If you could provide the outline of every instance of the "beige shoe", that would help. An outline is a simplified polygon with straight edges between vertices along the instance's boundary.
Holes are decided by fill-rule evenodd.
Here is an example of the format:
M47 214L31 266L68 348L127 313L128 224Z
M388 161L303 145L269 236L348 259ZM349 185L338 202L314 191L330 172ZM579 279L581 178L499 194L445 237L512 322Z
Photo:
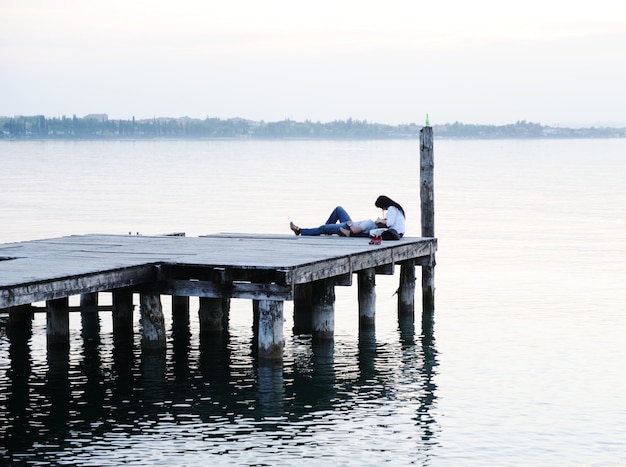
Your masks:
M300 235L301 230L300 227L296 226L293 222L290 222L290 228L294 233L296 235Z

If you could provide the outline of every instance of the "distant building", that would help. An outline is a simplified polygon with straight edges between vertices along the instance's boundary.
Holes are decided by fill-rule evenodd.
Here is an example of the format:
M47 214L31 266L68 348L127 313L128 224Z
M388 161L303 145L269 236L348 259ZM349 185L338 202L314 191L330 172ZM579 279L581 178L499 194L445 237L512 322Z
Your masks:
M109 121L108 120L108 115L106 114L89 114L82 117L85 119L95 120L101 123Z

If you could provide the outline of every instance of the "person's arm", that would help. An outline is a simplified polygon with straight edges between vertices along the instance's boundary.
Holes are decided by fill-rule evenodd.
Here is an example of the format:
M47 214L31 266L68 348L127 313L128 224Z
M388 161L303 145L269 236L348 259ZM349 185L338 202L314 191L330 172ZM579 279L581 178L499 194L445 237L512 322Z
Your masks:
M351 225L349 229L353 234L358 234L362 232L363 232L363 227L362 227L359 225Z
M396 223L397 217L399 214L399 210L398 210L393 206L388 209L386 213L385 224L388 228L394 228L394 227Z
M387 219L385 218L377 218L375 222L377 226L377 227L382 228L387 227Z

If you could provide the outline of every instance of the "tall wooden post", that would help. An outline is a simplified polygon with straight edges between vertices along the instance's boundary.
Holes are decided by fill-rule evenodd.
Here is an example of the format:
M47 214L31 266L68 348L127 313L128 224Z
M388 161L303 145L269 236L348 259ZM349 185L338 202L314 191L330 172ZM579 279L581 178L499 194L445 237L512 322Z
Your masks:
M421 187L420 191L421 207L421 233L422 237L435 237L434 194L434 161L433 138L433 129L429 125L420 130L420 181ZM434 310L434 293L435 289L434 276L435 258L433 253L430 264L422 267L422 287L423 309L422 320L423 324L432 325Z
M47 347L69 347L69 302L68 297L51 300L46 301L47 315Z
M359 322L359 328L361 329L374 327L375 323L376 294L375 285L376 280L375 268L369 268L357 272L358 288Z
M161 302L159 294L141 292L140 297L141 325L142 331L142 347L145 349L165 349L166 345L166 334Z

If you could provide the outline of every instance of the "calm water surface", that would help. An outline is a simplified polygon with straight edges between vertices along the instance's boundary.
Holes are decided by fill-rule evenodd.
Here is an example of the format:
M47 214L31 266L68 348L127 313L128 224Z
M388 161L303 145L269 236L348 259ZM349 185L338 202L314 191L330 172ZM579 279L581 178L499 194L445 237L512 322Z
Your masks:
M110 313L100 313L99 327L82 326L80 314L71 314L71 352L45 352L45 314L36 314L31 335L9 338L6 316L0 315L0 460L11 465L293 465L297 460L316 465L610 465L626 463L626 348L623 344L626 324L626 140L502 141L435 141L436 234L439 239L436 274L436 320L433 335L422 335L418 308L415 321L397 321L395 292L398 277L378 276L376 330L359 334L356 287L337 287L335 343L315 345L307 335L294 335L291 303L285 303L285 355L283 363L258 365L252 353L252 310L249 301L232 300L230 332L220 341L200 342L197 333L197 301L191 300L191 334L176 332L170 319L168 297L163 297L169 332L166 354L141 353L136 325L134 340L113 341ZM277 141L139 141L135 142L0 142L0 243L83 233L152 234L183 231L192 236L216 232L287 233L290 219L304 226L320 224L335 205L344 205L356 219L378 216L372 202L382 193L400 201L408 213L408 235L419 236L419 149L417 141Z

